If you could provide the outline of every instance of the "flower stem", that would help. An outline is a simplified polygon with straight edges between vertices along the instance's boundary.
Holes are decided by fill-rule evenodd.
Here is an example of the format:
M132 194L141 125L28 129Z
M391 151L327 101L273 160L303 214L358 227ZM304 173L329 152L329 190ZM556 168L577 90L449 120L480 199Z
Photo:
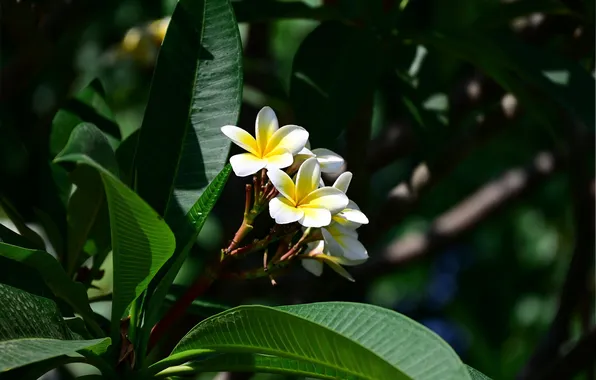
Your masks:
M194 300L205 292L215 280L218 276L222 268L224 263L222 258L215 263L208 267L202 276L198 278L174 304L168 311L164 317L153 327L150 336L147 352L151 351L170 326L177 322Z

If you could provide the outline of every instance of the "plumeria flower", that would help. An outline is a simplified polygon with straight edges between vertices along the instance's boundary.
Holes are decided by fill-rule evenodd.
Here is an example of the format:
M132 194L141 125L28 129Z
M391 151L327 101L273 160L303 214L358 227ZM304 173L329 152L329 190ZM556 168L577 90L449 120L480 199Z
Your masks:
M294 157L294 161L292 165L288 170L289 173L293 173L299 168L301 164L309 158L314 157L316 158L320 166L322 172L332 174L339 172L344 164L344 159L336 153L328 149L322 148L318 148L311 150L308 140L306 144Z
M333 221L334 221L343 226L348 228L355 229L359 227L363 224L368 224L369 221L365 214L361 211L356 203L350 200L345 209L333 216ZM346 194L353 175L351 172L343 172L336 180L333 185L333 187L339 189Z
M343 277L353 282L353 278L341 265L356 265L361 262L352 262L344 258L331 255L325 248L325 242L321 240L316 242L309 243L307 246L307 253L301 256L302 260L302 266L308 271L316 276L321 276L323 269L324 263L331 267L332 269Z
M315 158L308 158L301 166L298 171L295 182L283 171L273 168L268 169L267 175L275 188L279 191L279 195L272 199L269 204L270 215L279 224L286 224L298 221L304 227L321 227L329 225L332 220L332 215L344 209L349 201L346 195L339 189L332 187L325 187L319 188L320 178L320 166Z
M255 132L256 138L241 128L229 125L221 127L221 131L236 144L248 152L231 156L230 161L234 173L239 177L243 177L254 174L263 168L272 169L281 169L292 165L295 155L305 147L309 134L304 128L294 125L287 125L279 128L277 118L274 111L269 107L263 107L259 112L256 119Z
M356 265L360 264L368 259L368 254L366 249L362 243L358 239L358 234L354 229L346 227L336 222L332 222L329 226L321 229L325 244L325 246L331 255L345 258Z

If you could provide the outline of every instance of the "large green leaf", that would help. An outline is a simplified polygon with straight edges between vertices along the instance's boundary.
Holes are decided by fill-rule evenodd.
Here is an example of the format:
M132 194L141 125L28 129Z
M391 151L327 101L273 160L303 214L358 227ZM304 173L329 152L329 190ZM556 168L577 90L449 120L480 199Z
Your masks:
M140 133L135 161L137 191L168 223L174 230L209 184L225 165L230 143L220 130L223 125L236 123L241 105L242 79L241 45L238 29L232 8L227 0L180 0L173 14L158 58L146 111Z
M105 132L116 138L120 138L121 134L119 126L114 121L113 115L105 100L105 93L101 83L95 78L91 83L82 89L70 99L68 99L61 109L57 112L52 121L52 126L49 143L50 147L50 153L54 155L59 153L65 146L73 129L82 122L92 122Z
M109 345L111 339L107 338L88 340L84 340L69 330L59 313L55 303L51 300L33 295L16 288L0 284L0 342L0 371L2 372L21 367L28 364L63 355L76 353L81 350L90 350L98 354L103 352Z
M466 366L472 380L491 380L490 378L479 371L469 366Z
M325 379L339 379L352 378L349 374L326 367L322 365L314 365L310 363L297 360L266 355L256 354L229 353L213 355L203 360L194 362L183 369L193 373L198 372L213 372L218 371L241 372L255 372L276 373L290 375L295 375ZM471 367L465 366L472 380L491 380L490 378Z
M128 305L144 291L155 274L171 256L175 248L175 239L169 228L162 218L135 193L97 161L116 162L107 140L100 130L90 124L83 123L74 130L65 148L55 160L59 162L69 161L88 165L96 169L100 175L104 186L109 210L114 264L114 287L112 309L112 324L113 337L118 333L118 324ZM111 154L111 159L105 156Z
M326 147L333 147L334 141L368 101L372 102L372 96L377 84L381 61L381 51L379 41L371 34L362 29L353 28L339 22L328 22L320 25L305 38L295 56L292 69L290 96L295 109L298 124L307 128L310 134L309 138L313 148Z
M76 189L70 197L67 208L68 233L67 256L67 272L72 275L89 256L107 250L110 244L108 209L105 200L105 195L100 176L96 170L88 166L78 166L70 175L72 182L76 185ZM88 248L84 247L89 241Z
M2 256L24 264L35 269L55 295L65 301L74 311L82 316L89 324L96 335L100 336L104 335L102 331L94 321L92 311L89 304L85 287L81 283L75 282L68 276L56 259L47 252L36 250L32 250L4 243L0 243L0 256Z
M305 363L320 366L320 370L312 368L311 376L328 375L329 371L336 371L348 374L351 378L374 379L388 379L461 380L470 379L465 367L453 350L438 336L423 326L395 312L371 305L333 302L272 308L261 306L241 306L209 318L195 326L179 343L170 356L155 365L154 371L210 353L238 353L268 355L295 360L296 369L307 370Z
M176 250L173 256L153 280L147 296L147 315L144 321L145 327L139 346L144 349L149 332L154 323L160 318L162 311L161 307L175 278L186 258L190 249L195 242L206 221L208 216L222 193L231 171L231 165L228 163L210 184L186 215L186 219L184 227L178 234L176 238L177 242Z

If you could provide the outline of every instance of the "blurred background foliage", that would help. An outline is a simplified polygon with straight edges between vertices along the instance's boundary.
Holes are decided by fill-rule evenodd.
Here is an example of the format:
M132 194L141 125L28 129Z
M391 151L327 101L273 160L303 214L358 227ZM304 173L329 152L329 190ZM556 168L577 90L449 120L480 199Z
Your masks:
M224 307L253 302L276 304L332 300L349 300L377 304L406 314L435 331L451 344L465 362L496 379L514 379L537 353L539 361L553 360L537 352L553 325L569 280L575 297L570 319L571 333L564 341L573 342L594 324L593 220L594 194L594 1L404 0L400 1L310 0L305 2L244 0L234 2L244 49L245 81L240 126L251 130L257 110L265 104L274 107L282 124L298 122L310 130L313 147L328 147L343 155L355 177L350 194L371 217L371 225L363 227L361 237L371 256L369 263L352 271L357 281L352 285L327 272L320 280L299 269L278 280L276 288L263 279L246 283L220 281L182 324L188 326ZM65 170L50 163L80 120L93 122L109 135L115 147L140 127L157 55L176 0L108 0L104 1L24 0L2 2L1 67L0 190L3 224L35 239L44 238L50 252L58 252L67 226L67 202L71 189ZM241 181L232 177L219 204L205 226L170 295L172 300L197 277L206 256L217 252L240 223L243 200ZM109 259L93 273L96 279L90 293L97 311L108 316L111 267ZM85 249L91 256L101 242L88 241ZM581 264L571 265L572 257L582 255ZM255 379L277 379L274 375L255 375ZM594 379L594 370L577 378Z

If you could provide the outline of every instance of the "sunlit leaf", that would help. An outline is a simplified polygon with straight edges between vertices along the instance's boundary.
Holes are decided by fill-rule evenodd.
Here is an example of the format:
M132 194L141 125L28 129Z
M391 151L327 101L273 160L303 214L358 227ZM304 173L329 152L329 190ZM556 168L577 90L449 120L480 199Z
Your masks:
M157 371L182 362L219 353L234 353L267 355L294 360L293 367L298 374L310 370L310 376L336 376L341 374L342 378L370 379L461 380L470 378L463 363L448 345L430 330L404 316L389 310L365 304L339 303L332 302L271 308L262 306L240 306L207 319L196 326L180 341L169 357L154 365L153 370ZM265 358L265 365L274 366L275 360ZM310 368L303 363L311 364Z

